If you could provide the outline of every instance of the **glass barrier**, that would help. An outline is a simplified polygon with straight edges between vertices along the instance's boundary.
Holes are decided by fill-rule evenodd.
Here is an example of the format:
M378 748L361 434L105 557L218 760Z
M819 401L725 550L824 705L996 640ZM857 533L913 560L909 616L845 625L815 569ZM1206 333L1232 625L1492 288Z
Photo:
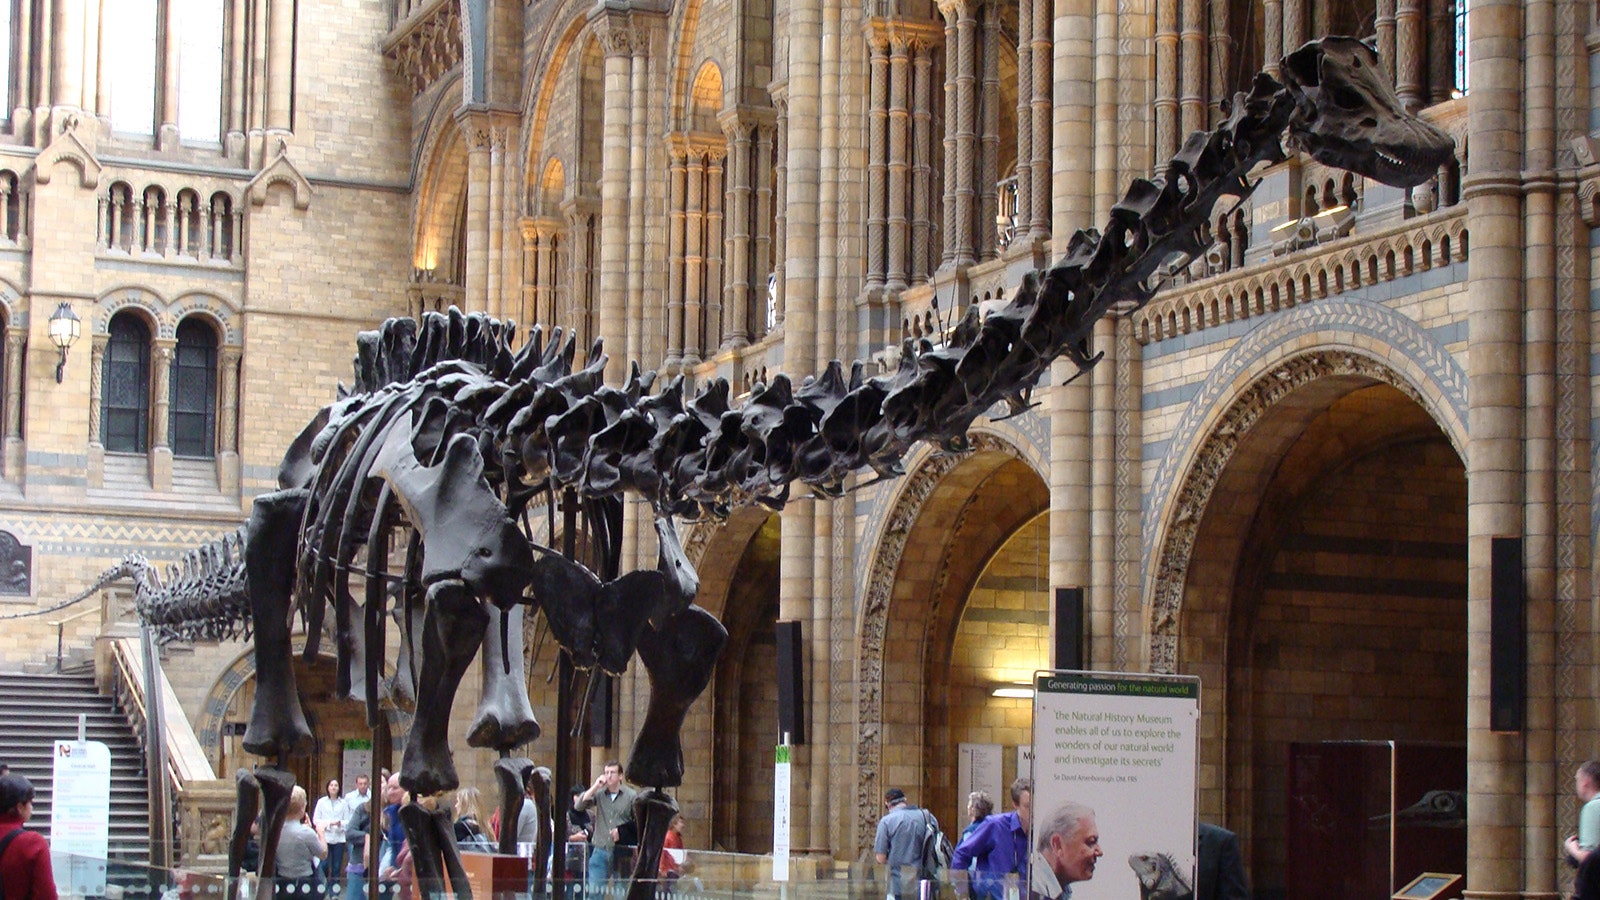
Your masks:
M677 851L658 879L641 887L644 896L659 900L1020 900L1016 875L968 884L967 872L943 873L939 879L925 880L909 866L893 878L887 866L809 857L791 857L786 881L774 880L773 857L691 849ZM59 897L130 900L368 900L369 883L364 875L259 878L250 872L231 882L218 872L159 868L133 863L51 853ZM576 843L567 850L567 877L532 885L527 858L468 852L462 856L474 900L625 900L628 894L627 872L632 864L626 857L615 860L607 878L588 878L588 846ZM404 876L398 879L377 881L375 900L445 900L453 896L446 885L417 885Z

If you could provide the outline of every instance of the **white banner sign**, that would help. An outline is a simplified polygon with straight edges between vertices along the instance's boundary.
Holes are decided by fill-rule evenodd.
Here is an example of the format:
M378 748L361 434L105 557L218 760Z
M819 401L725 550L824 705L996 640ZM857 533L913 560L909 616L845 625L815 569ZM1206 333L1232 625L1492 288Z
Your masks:
M1197 678L1084 672L1055 672L1036 675L1034 710L1033 854L1031 860L1031 894L1054 900L1070 885L1073 900L1184 895L1194 887L1196 789L1200 684Z
M101 896L105 894L109 830L111 758L107 746L99 741L58 741L54 745L53 782L51 805L51 844L52 862L58 893L64 895Z
M1033 758L1033 745L1024 744L1016 747L1016 764L1017 778L1032 778L1034 769Z
M1002 770L1003 746L998 744L959 743L958 748L958 817L955 821L966 822L966 804L968 796L974 791L985 791L994 803L995 811L1000 812L1008 807L1002 794L1005 790Z
M357 777L370 776L372 761L371 741L363 739L350 739L343 741L341 773L341 793L348 793L355 790Z
M773 881L784 882L789 881L790 827L790 810L791 776L790 749L789 745L779 745L776 749L776 760L774 784L773 861Z

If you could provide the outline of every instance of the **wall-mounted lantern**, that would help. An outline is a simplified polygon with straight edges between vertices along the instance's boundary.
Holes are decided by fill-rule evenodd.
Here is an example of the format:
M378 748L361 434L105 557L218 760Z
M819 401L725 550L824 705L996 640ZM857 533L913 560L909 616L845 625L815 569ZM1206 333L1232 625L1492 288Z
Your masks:
M51 342L58 350L60 355L56 371L56 382L62 383L69 349L79 337L81 332L81 321L68 302L62 300L48 320L48 331Z

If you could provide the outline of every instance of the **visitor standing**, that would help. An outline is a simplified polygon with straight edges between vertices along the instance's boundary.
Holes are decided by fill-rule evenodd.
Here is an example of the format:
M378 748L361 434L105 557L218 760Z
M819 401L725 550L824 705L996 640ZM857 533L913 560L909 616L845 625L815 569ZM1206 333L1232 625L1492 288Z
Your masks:
M587 883L592 893L602 892L614 874L614 862L620 826L633 821L633 808L636 792L623 783L621 763L614 760L606 763L601 774L590 787L577 797L576 808L585 811L593 808L595 819L587 868Z
M1028 833L1031 828L1032 779L1018 778L1009 788L1014 811L997 816L990 816L977 823L955 848L951 861L952 871L965 871L971 863L974 869L970 884L970 896L987 900L1004 900L1008 880L1019 886L1027 884Z
M33 812L35 790L27 778L7 773L0 776L0 887L6 900L57 900L57 896L48 843L42 835L23 828Z
M312 815L313 825L327 846L327 854L321 867L324 882L330 886L339 882L345 863L346 843L345 824L348 819L348 810L344 799L340 792L341 786L337 779L330 779L325 785L325 795L318 800Z
M293 896L310 892L318 862L326 856L327 848L322 838L306 819L307 796L303 787L297 785L292 789L284 823L280 833L275 863L276 871L275 893L284 896Z
M1581 865L1600 842L1600 761L1588 760L1580 765L1574 775L1575 792L1583 804L1579 814L1579 829L1577 834L1568 837L1564 845L1567 854L1575 865Z
M937 820L927 811L910 804L901 788L890 788L885 795L886 814L879 820L874 845L874 851L877 862L888 866L887 900L909 900L918 896L918 884L921 876L924 843L930 823L934 829L938 828Z

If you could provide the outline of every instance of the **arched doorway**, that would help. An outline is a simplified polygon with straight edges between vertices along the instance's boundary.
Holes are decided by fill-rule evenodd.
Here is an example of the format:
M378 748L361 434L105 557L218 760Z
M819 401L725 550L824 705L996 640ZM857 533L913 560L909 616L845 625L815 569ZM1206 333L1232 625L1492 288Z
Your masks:
M1249 423L1201 448L1193 471L1213 473L1182 578L1176 671L1201 676L1203 684L1201 811L1240 833L1258 896L1284 895L1292 746L1331 741L1406 741L1464 745L1466 736L1466 480L1464 464L1445 433L1397 375L1369 364L1357 372L1300 372L1302 379L1235 420ZM1235 406L1253 402L1249 390Z
M1033 653L1019 649L1049 624L1040 625L1048 553L1040 554L1049 490L1044 480L1013 444L992 434L975 432L970 456L926 455L902 483L886 514L885 528L874 549L860 625L859 715L856 837L863 848L870 843L886 787L899 787L947 824L960 822L965 798L957 798L958 744L964 741L1015 747L1032 716L1026 703L992 696L996 684L1021 679L1036 666ZM976 637L979 630L991 628L1019 634L997 652L994 641ZM967 654L965 666L951 665L956 653Z

